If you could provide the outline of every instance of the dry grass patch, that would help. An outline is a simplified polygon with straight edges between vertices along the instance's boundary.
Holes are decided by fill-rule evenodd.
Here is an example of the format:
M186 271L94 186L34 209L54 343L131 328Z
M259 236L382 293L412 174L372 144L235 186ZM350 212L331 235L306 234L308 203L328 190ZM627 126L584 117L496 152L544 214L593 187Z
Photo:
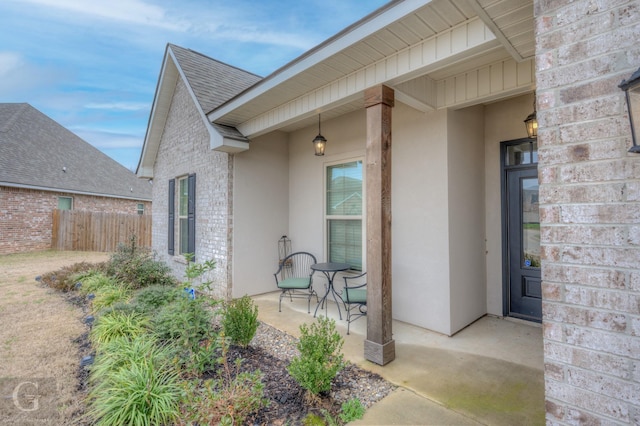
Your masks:
M60 294L38 283L34 277L80 262L100 263L109 259L109 253L63 252L47 251L32 253L0 256L0 361L0 380L49 379L49 383L55 382L55 390L45 386L38 390L42 400L52 399L57 402L58 419L50 419L50 424L62 424L81 408L81 399L78 394L76 377L80 360L77 345L72 342L87 331L82 323L82 310L67 303ZM1 411L4 406L0 405L0 423L21 423L26 419L18 417L10 418L7 411Z

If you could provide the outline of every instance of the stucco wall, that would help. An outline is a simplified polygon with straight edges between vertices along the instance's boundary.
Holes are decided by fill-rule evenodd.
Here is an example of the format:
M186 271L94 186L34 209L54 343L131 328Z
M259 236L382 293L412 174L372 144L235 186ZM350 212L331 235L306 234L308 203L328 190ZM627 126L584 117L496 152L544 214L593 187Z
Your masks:
M178 279L184 279L184 257L178 254L178 221L176 217L175 242L175 256L170 256L167 251L168 205L168 181L192 173L196 173L196 261L215 260L217 268L202 279L213 281L212 287L214 297L227 298L232 287L230 268L232 206L229 201L233 163L229 154L213 151L209 148L209 134L183 82L179 78L164 130L154 168L153 195L155 206L153 217L153 246L162 260L166 261ZM176 212L178 199L176 195Z
M58 197L63 196L73 198L73 210L119 213L126 214L137 214L137 207L139 203L145 204L145 214L151 214L151 202L104 197L35 190L20 188L0 187L0 254L24 252L51 249L52 235L52 212L58 205Z
M449 335L457 332L486 313L485 234L485 205L484 182L485 172L484 149L484 107L478 106L449 112L447 117L448 131L448 150L447 154L449 187L448 194L449 236L450 243L449 255L451 306Z
M279 131L250 141L250 150L234 155L233 203L234 207L233 222L234 226L233 241L233 283L232 296L236 298L248 294L258 294L277 290L273 274L277 270L278 260L278 249L277 242L281 236L289 234L289 174L288 135Z
M539 165L542 260L543 327L547 423L559 425L582 424L640 424L640 211L640 155L627 153L632 141L623 93L617 86L640 66L640 5L638 1L599 2L585 1L534 1L536 31L536 56L540 159Z

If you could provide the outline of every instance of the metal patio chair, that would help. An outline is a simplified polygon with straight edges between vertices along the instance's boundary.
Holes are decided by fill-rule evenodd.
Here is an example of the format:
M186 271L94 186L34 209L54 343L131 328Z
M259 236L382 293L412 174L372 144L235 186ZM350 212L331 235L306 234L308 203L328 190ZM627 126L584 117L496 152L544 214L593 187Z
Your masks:
M345 285L342 294L342 298L345 304L347 315L346 321L348 322L347 335L349 335L350 325L351 322L367 314L367 292L366 288L367 284L365 279L366 273L355 276L344 276Z
M288 296L291 300L294 298L306 298L308 301L308 313L310 313L310 300L314 294L318 300L317 295L312 286L312 276L314 271L311 269L311 265L317 263L315 256L307 252L296 252L290 254L280 261L279 268L275 274L274 274L277 286L281 291L279 302L279 312L281 312L281 302L284 296Z

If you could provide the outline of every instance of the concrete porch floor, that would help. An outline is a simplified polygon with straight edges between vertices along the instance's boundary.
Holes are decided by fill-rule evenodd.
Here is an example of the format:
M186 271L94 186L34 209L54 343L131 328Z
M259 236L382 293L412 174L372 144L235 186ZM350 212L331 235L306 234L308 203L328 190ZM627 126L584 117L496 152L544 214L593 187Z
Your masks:
M363 359L363 344L366 333L366 318L351 323L351 335L346 335L347 322L339 319L336 304L331 301L328 306L328 316L336 321L337 330L344 336L343 354L350 362L380 375L399 388L368 409L363 419L351 424L358 425L539 425L545 424L542 332L540 325L489 317L483 317L455 335L450 337L397 321L393 321L393 333L396 349L396 359L383 367ZM311 314L307 314L307 302L301 299L283 299L282 312L278 312L279 291L253 297L259 309L259 320L299 338L299 324L314 321L315 299L311 300Z

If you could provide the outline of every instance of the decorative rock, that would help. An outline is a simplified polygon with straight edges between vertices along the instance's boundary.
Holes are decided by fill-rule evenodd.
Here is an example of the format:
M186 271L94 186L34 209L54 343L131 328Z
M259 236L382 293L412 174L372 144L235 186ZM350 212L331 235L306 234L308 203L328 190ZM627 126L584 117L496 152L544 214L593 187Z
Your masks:
M74 286L75 289L77 290L81 288L82 284L82 282L76 282Z
M90 326L94 324L95 319L93 315L89 315L84 319L84 323Z
M94 363L94 357L91 355L87 355L89 356L84 356L81 361L81 367L86 367Z
M88 300L93 300L95 298L95 294L91 293L92 294L88 294L87 297Z
M35 277L35 281L36 281L40 282L42 278L39 274L38 276Z

